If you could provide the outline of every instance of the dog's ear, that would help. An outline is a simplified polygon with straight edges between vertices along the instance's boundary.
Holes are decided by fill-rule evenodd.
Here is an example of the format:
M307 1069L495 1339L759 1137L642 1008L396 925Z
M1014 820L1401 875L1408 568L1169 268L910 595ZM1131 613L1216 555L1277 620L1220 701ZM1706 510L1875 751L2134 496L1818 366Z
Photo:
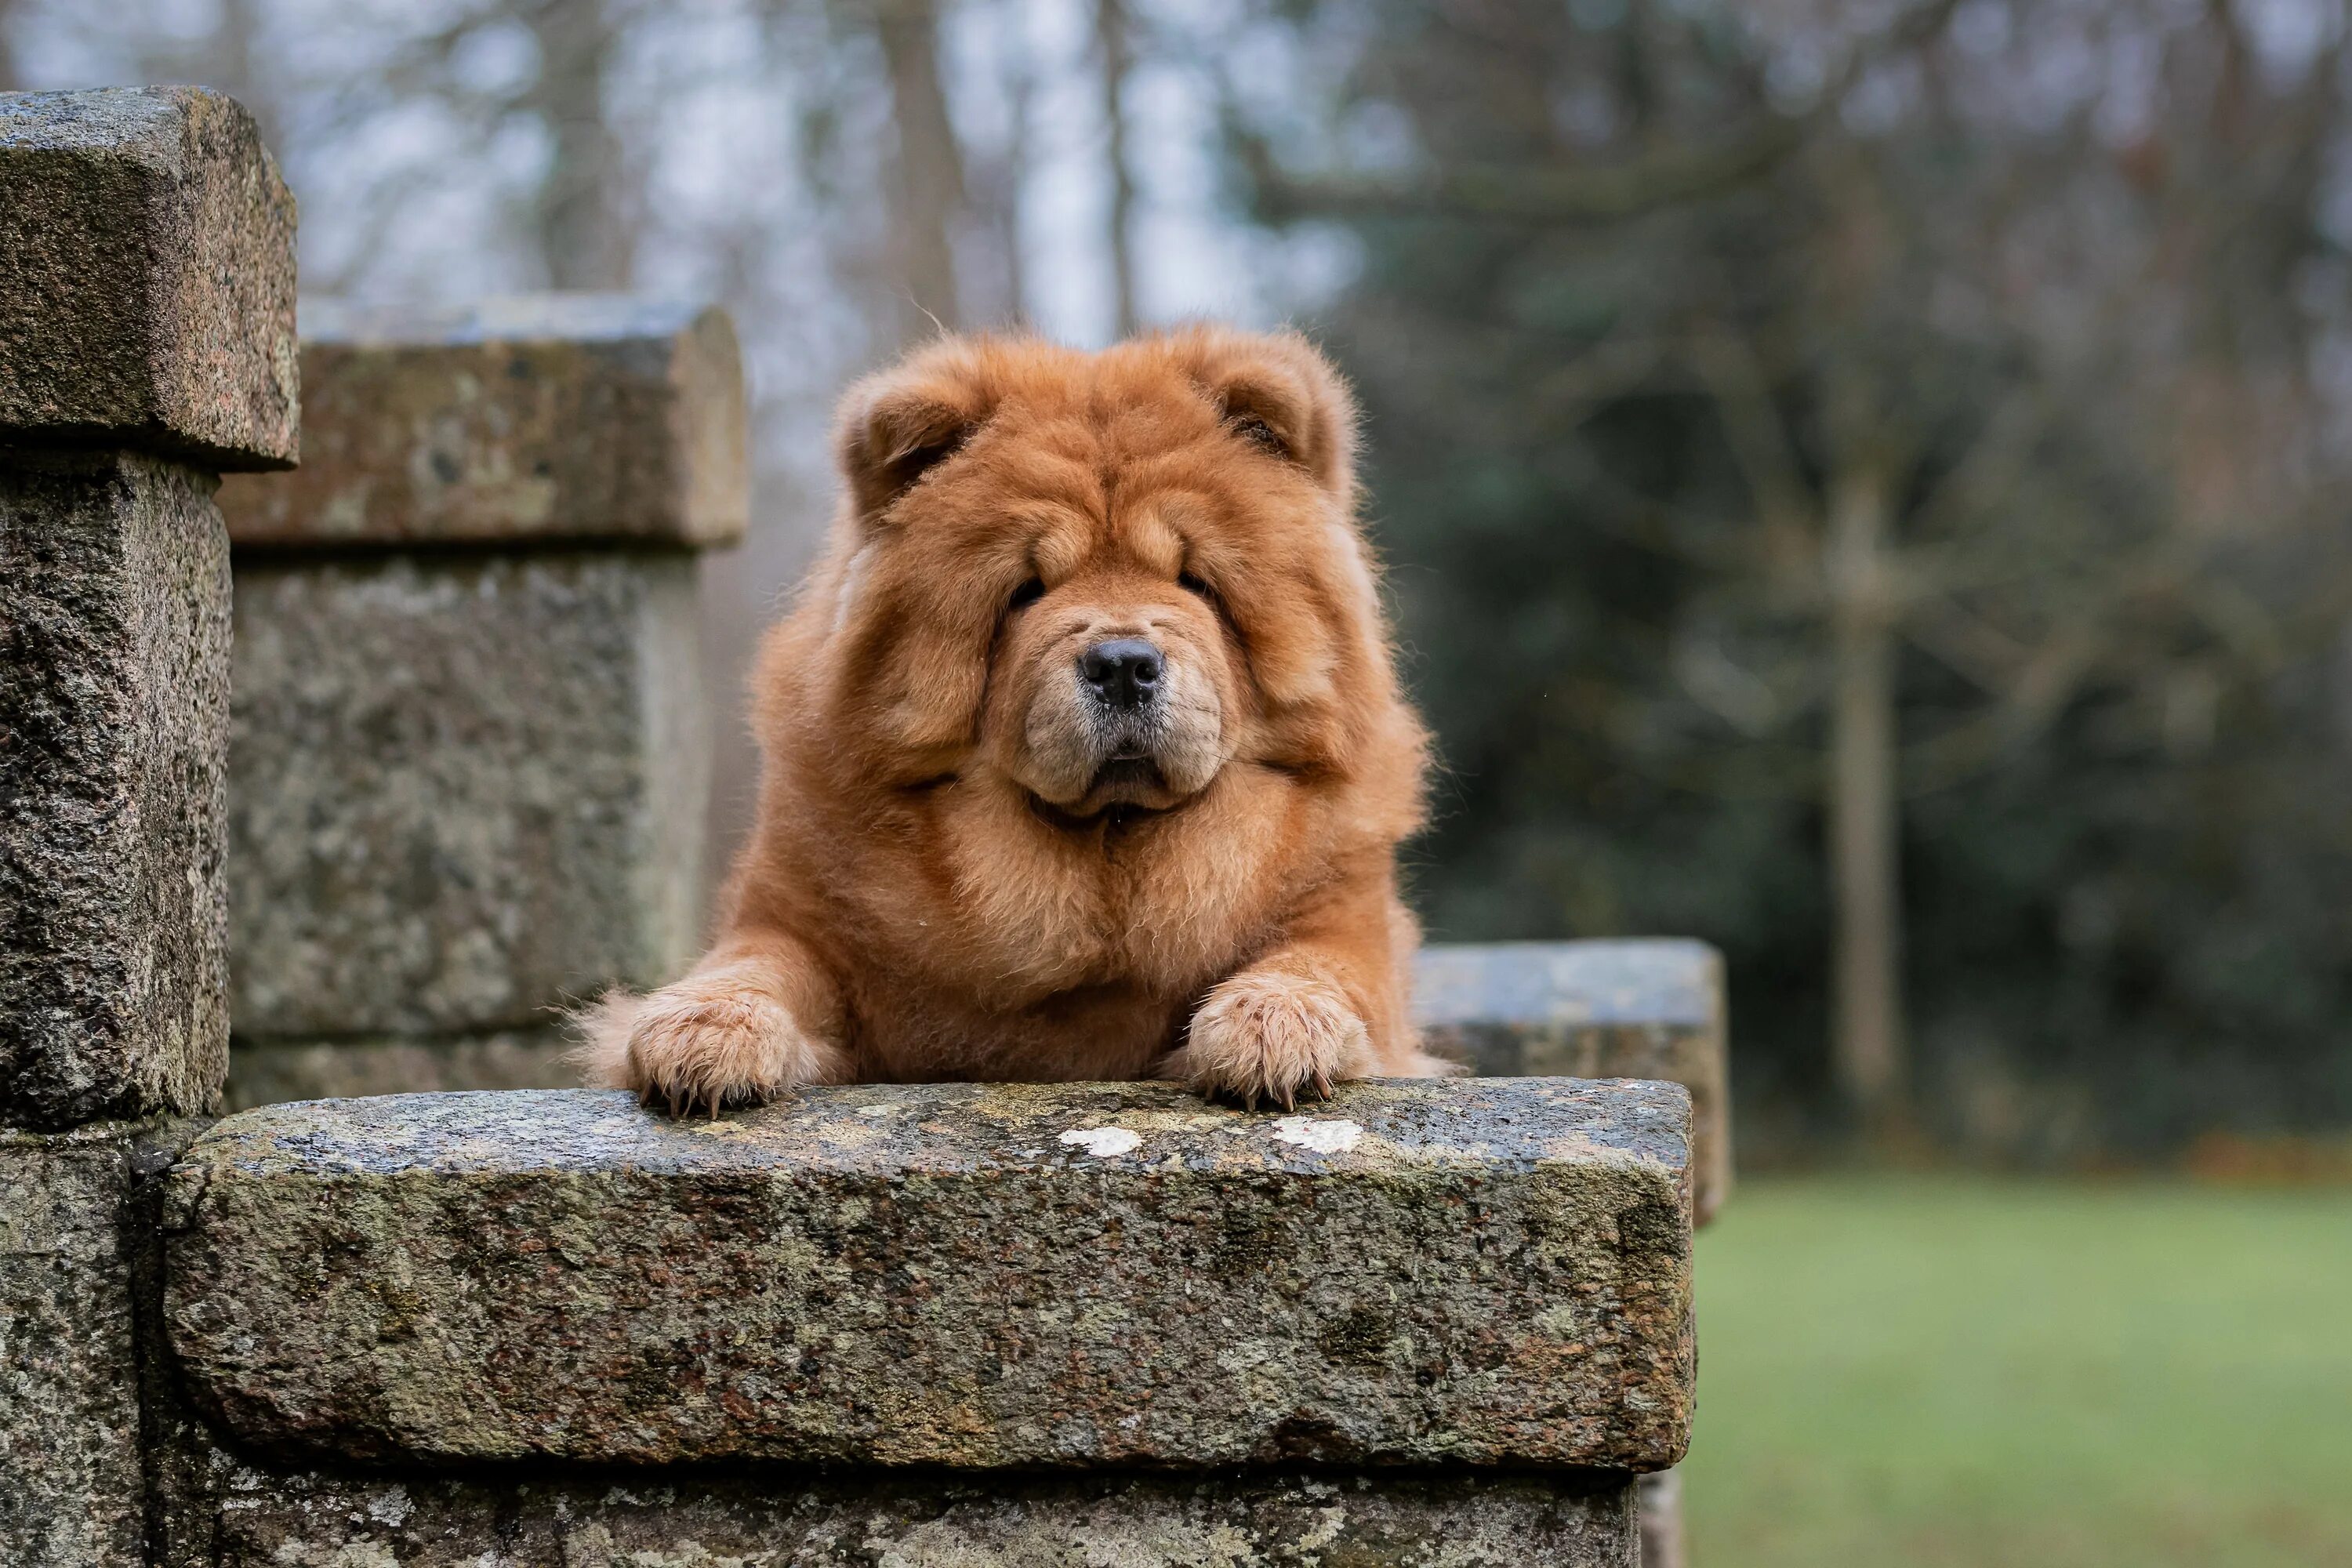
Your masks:
M995 402L976 345L950 337L924 349L898 365L859 382L844 395L835 435L836 457L860 517L869 522L881 519L897 500L942 462L955 454L985 421Z
M1354 401L1343 378L1303 335L1294 331L1255 334L1209 329L1196 331L1184 343L1192 360L1192 378L1214 405L1233 436L1296 464L1345 503L1352 501L1358 416Z

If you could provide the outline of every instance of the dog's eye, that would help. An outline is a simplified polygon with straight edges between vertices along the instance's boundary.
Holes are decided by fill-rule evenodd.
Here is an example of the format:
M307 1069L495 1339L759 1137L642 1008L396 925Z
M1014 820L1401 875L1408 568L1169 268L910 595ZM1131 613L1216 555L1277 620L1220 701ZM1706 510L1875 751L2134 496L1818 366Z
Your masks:
M1265 420L1255 416L1238 416L1230 422L1229 428L1243 440L1274 456L1286 458L1291 456L1287 442Z
M1014 590L1008 602L1008 609L1014 611L1022 609L1042 598L1046 590L1041 579L1033 576Z
M1197 575L1188 572L1180 574L1177 580L1178 585L1186 592L1200 597L1207 598L1212 596L1213 592L1208 584Z

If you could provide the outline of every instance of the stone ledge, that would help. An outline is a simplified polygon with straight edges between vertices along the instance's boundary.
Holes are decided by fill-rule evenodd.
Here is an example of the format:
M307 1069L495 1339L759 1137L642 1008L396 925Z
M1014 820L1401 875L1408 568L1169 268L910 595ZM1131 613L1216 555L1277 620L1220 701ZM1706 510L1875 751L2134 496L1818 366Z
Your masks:
M1467 1063L1480 1075L1658 1079L1683 1084L1693 1095L1696 1215L1701 1225L1710 1218L1731 1186L1731 1140L1724 979L1720 955L1706 943L1681 938L1431 945L1418 955L1414 985L1414 1011L1431 1049Z
M716 1480L630 1475L513 1481L281 1476L235 1466L223 1477L215 1540L203 1568L474 1568L488 1563L565 1564L579 1568L1043 1568L1049 1563L1168 1568L1307 1568L1313 1564L1444 1568L1636 1568L1633 1510L1625 1478L1503 1473L1222 1472L1203 1478L1123 1474L1087 1477L814 1479L791 1476Z
M168 1330L198 1405L263 1451L437 1462L521 1458L647 1463L750 1459L991 1468L1298 1462L1662 1468L1682 1457L1693 1405L1686 1094L1664 1083L1498 1080L1354 1084L1303 1119L1218 1110L1168 1085L866 1086L812 1090L793 1103L710 1121L668 1122L618 1095L578 1091L400 1097L264 1108L217 1124L173 1173L168 1209Z
M248 113L232 100L200 88L160 88L0 95L0 445L36 447L95 447L141 450L217 470L286 468L296 458L299 394L295 336L294 204Z
M739 346L724 311L625 295L553 294L492 300L456 310L361 310L332 300L305 300L301 305L304 464L295 476L225 484L220 500L237 547L337 548L512 542L610 541L702 547L739 542L749 517L746 416Z

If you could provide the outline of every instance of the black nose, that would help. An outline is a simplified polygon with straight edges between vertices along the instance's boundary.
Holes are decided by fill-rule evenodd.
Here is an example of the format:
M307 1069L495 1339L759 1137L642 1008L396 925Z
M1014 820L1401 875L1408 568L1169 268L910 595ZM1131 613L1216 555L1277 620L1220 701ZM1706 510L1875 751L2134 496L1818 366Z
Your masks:
M1097 643L1079 655L1077 666L1080 676L1100 700L1110 707L1123 709L1139 707L1156 695L1164 671L1161 652L1150 642L1137 638L1118 638Z

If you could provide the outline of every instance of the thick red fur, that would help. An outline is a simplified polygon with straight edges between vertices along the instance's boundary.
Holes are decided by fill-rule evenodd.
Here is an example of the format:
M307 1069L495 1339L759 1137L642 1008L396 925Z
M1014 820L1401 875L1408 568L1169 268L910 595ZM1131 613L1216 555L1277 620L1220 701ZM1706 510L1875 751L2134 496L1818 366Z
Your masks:
M1447 1071L1416 1046L1404 986L1417 932L1396 891L1395 848L1422 822L1425 735L1399 689L1370 553L1354 518L1354 409L1341 380L1303 338L1197 328L1083 353L1029 340L948 338L849 391L835 438L845 495L826 553L793 612L765 639L753 685L764 768L756 826L723 894L716 945L688 977L646 997L613 996L588 1014L590 1078L677 1110L759 1102L809 1082L1178 1079L1217 1097L1289 1103L1344 1079ZM1122 717L1088 697L1078 656L1113 637L1146 638L1164 658L1155 707Z

